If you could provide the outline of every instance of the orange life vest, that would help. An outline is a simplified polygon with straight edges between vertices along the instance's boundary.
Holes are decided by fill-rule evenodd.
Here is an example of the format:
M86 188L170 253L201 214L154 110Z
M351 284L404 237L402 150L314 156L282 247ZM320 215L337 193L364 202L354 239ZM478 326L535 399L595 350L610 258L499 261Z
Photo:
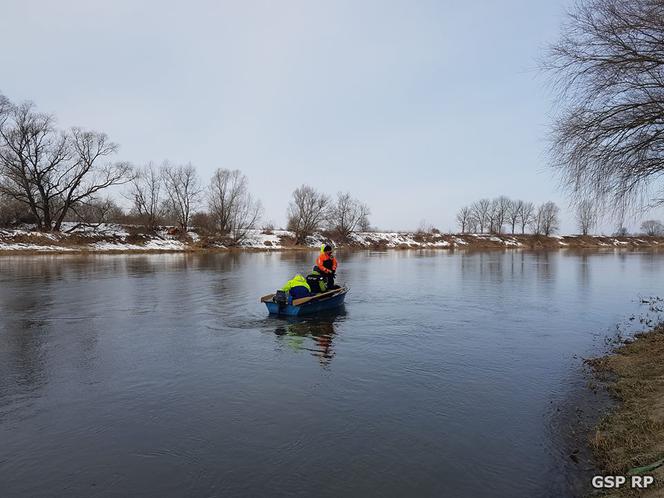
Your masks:
M330 273L336 270L337 266L337 262L335 258L328 253L324 252L321 252L316 261L316 266L321 273L325 274Z

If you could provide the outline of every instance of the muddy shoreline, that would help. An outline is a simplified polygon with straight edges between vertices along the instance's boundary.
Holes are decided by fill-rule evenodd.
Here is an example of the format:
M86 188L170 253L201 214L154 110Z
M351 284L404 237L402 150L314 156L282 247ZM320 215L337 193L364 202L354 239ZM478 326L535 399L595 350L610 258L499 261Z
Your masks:
M589 442L589 436L605 414L616 405L608 390L599 384L593 371L589 365L582 363L570 372L569 390L563 401L556 406L551 419L549 430L555 457L563 474L563 479L559 488L550 489L548 496L555 497L565 496L582 498L591 495L593 490L591 486L592 477L599 472L596 460Z
M317 250L323 242L331 242L339 248L350 250L406 250L435 249L472 251L477 250L600 250L655 251L664 248L664 237L624 236L620 237L571 235L567 236L549 236L525 234L452 234L409 232L369 232L353 234L350 240L340 241L335 239L333 234L322 232L308 238L306 244L297 244L293 234L285 230L263 231L255 230L239 243L234 243L223 237L193 231L183 234L172 233L172 229L148 234L132 226L111 225L99 230L88 230L71 233L45 233L27 230L0 230L0 255L35 254L144 253L252 251L302 251Z
M648 490L637 492L625 486L606 495L618 497L629 496L661 496L664 489L664 396L664 323L660 323L649 330L635 334L633 338L625 340L609 354L586 361L599 381L603 384L614 401L612 408L606 411L589 435L589 443L599 473L603 475L652 475L656 481Z

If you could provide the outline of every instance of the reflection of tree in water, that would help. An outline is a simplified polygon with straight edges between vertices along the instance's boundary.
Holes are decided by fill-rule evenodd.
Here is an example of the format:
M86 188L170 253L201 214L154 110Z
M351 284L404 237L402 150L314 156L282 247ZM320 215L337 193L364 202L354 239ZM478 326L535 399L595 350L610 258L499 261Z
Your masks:
M536 273L537 280L541 283L551 283L555 277L555 257L551 257L551 254L547 251L537 251L533 253L535 263Z
M589 259L588 254L584 252L580 255L578 263L578 276L580 284L585 288L590 287L590 263Z
M47 345L50 329L48 322L42 318L53 304L54 300L51 283L60 277L61 272L58 268L50 270L39 266L33 269L40 280L41 285L38 286L31 282L23 283L26 279L16 281L13 286L4 286L0 291L0 300L3 310L3 317L0 326L0 417L11 405L13 400L36 392L48 382L48 370Z
M333 339L336 333L333 316L326 319L322 318L300 321L293 319L280 323L275 330L275 333L284 344L294 351L309 351L311 355L317 357L321 366L325 367L329 365L335 354L333 346Z
M469 251L461 253L461 272L463 277L479 277L479 280L500 283L504 280L504 273L505 253L502 251Z

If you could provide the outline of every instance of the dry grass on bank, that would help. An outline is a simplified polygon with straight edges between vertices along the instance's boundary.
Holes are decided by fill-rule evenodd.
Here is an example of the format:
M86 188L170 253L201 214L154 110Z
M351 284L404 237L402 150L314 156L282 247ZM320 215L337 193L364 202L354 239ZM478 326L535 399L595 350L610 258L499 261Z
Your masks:
M664 323L650 331L636 335L634 340L619 347L612 354L589 361L599 375L609 380L609 389L619 402L618 406L599 423L590 441L599 468L604 475L625 475L637 467L647 466L664 458ZM645 473L655 476L656 487L640 492L622 488L610 496L664 496L664 465Z

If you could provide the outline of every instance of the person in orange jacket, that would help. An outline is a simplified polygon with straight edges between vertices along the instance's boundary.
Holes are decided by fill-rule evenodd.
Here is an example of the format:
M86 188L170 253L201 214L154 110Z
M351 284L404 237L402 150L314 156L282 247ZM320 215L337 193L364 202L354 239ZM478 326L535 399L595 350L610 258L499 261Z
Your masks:
M327 244L323 244L315 265L313 271L318 273L326 278L327 284L327 291L336 288L334 284L335 273L337 268L337 261L332 253L333 249L331 245Z

